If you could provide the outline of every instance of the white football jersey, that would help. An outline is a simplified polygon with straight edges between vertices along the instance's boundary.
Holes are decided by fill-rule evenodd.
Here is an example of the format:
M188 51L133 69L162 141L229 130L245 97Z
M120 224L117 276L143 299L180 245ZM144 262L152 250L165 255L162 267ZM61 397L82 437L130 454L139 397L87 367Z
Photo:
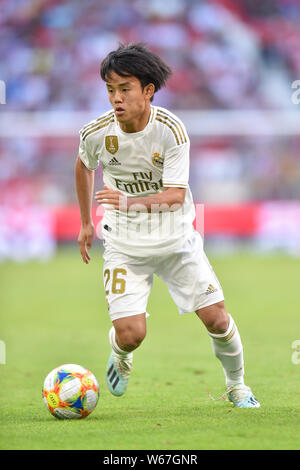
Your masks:
M85 126L80 130L80 137L79 156L86 167L90 170L95 170L101 162L103 173L103 183L112 189L118 190L128 197L145 197L162 191L168 187L186 188L186 194L184 204L175 211L166 211L161 207L159 213L156 206L150 213L145 210L129 211L114 210L106 209L102 222L102 233L105 241L113 247L127 254L142 256L171 252L182 245L185 239L190 236L193 230L193 221L195 217L195 211L191 193L188 183L189 173L189 155L190 143L184 126L180 119L166 109L151 105L151 114L147 125L142 131L134 133L125 133L120 127L113 110L108 112Z

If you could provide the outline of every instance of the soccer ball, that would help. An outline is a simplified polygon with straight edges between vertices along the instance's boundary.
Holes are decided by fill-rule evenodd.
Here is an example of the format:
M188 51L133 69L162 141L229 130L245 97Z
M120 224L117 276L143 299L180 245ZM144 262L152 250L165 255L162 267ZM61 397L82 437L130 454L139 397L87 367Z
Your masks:
M84 418L90 414L96 407L99 397L99 385L94 375L88 370L76 364L65 364L56 368L49 373L45 379L42 391L43 399L46 407L56 418L63 419L77 419Z

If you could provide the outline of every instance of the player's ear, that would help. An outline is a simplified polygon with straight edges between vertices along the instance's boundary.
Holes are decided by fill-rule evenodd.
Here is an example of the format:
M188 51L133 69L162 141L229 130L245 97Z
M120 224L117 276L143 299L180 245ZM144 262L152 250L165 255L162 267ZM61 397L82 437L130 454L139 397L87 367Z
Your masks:
M155 87L153 83L151 83L147 84L144 88L144 91L145 97L147 97L150 101L153 96L155 92Z

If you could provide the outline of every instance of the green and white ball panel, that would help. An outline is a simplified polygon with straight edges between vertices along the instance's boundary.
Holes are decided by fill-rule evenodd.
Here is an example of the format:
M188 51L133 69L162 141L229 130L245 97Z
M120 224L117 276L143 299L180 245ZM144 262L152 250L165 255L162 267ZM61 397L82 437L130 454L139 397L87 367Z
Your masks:
M70 380L66 381L62 383L59 395L60 399L65 402L72 399L73 398L79 393L81 386L81 382L79 378L70 377Z
M60 419L79 419L81 418L81 414L70 410L71 409L66 409L56 408L54 411L55 416Z
M86 407L89 412L92 412L95 408L97 404L98 400L98 394L97 394L92 390L87 390L85 397L85 401Z

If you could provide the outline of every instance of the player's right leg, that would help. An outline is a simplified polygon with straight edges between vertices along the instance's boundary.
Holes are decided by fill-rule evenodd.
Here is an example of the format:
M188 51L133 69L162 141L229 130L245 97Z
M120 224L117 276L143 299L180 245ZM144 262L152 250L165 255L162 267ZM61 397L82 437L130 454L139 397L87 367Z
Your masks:
M110 316L113 326L110 330L109 335L109 340L111 347L111 351L107 367L106 376L107 385L112 394L118 396L123 395L127 387L129 376L132 366L133 352L142 342L146 334L146 310L148 298L151 290L153 278L153 268L150 261L145 258L132 257L115 251L105 247L103 276L107 303Z
M109 341L112 349L107 366L106 377L107 384L110 392L116 396L120 396L124 394L127 388L129 378L132 367L133 357L133 352L142 342L146 335L146 313L136 315L118 319L113 322L113 325L109 332Z

